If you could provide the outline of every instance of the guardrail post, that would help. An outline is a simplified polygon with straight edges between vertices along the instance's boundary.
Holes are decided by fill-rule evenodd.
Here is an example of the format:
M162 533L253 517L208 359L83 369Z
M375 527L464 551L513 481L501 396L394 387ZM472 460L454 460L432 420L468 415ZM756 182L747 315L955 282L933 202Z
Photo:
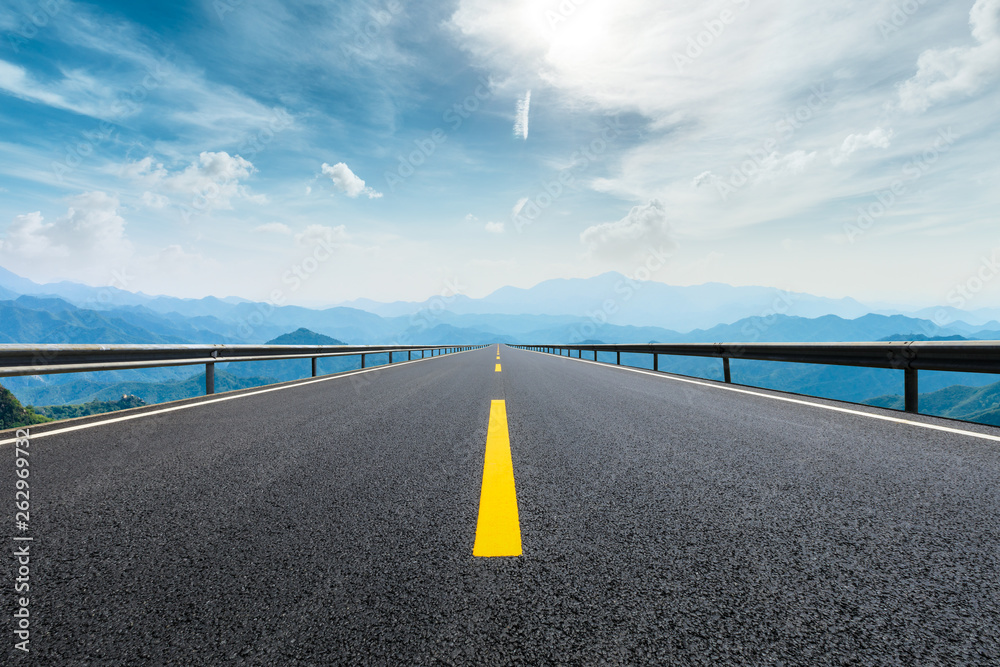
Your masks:
M215 367L214 361L206 364L206 395L210 395L215 393L215 379L214 375Z
M904 395L905 411L909 413L919 413L918 373L917 369L907 367L904 371Z
M316 357L312 357L312 362L311 367L312 377L317 377L317 359Z
M595 348L594 353L594 360L596 363L597 359L597 351Z
M654 353L653 354L653 369L654 371L658 371L658 354Z
M366 367L365 358L366 356L363 352L361 355L361 369L363 369Z
M412 359L412 350L408 350L407 352L408 356L408 361L411 361Z
M621 360L620 359L621 353L620 351L616 351L616 365L620 365L621 364Z
M723 364L724 380L727 383L731 383L730 361L728 357L722 357Z
M393 356L393 352L390 350L388 354L388 364L391 364L393 359L392 354Z

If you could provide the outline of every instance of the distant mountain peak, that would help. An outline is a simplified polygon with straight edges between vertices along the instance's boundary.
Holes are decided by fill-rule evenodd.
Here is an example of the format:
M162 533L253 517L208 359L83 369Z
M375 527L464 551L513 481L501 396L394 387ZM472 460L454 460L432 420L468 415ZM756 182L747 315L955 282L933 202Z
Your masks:
M292 332L284 334L266 342L266 344L271 345L347 345L343 341L321 334L312 331L301 326L300 328Z

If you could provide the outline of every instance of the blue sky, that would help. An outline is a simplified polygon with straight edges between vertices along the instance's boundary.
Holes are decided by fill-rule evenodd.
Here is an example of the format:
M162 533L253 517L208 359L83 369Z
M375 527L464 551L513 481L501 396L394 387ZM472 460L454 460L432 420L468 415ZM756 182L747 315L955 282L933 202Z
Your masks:
M504 285L528 286L549 278L592 276L610 270L675 284L765 285L863 301L976 308L1000 306L998 218L1000 161L1000 0L794 3L775 0L644 2L639 0L286 2L254 0L155 3L12 0L0 10L0 265L36 281L69 280L179 296L231 295L319 306L356 298L417 300L456 290L478 297Z

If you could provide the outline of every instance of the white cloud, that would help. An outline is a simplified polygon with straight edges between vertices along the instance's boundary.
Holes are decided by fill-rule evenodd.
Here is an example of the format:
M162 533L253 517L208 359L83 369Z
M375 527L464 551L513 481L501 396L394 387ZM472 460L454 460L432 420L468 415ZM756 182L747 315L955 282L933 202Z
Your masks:
M470 213L465 216L464 220L467 222L478 222L479 218L474 215Z
M365 181L359 178L345 163L341 162L331 166L326 163L322 163L322 173L330 178L336 189L344 193L349 197L356 198L362 194L367 195L369 199L373 199L383 197L382 193L376 191L372 188L365 185Z
M103 283L110 278L109 266L116 267L132 255L132 245L125 237L125 221L119 213L120 203L116 197L100 191L93 191L71 198L68 213L47 224L39 211L16 216L0 242L0 256L5 266L48 278L69 277Z
M751 180L755 182L778 179L796 175L802 173L818 157L815 151L809 152L798 150L784 155L773 153L761 162L759 171Z
M205 258L202 254L188 252L180 244L171 244L148 256L137 258L140 268L136 271L141 271L144 277L152 276L161 281L177 280L189 277L216 273L221 268L214 262Z
M108 118L112 116L111 103L113 96L109 87L101 84L82 71L64 71L62 79L46 83L39 82L30 76L24 68L0 59L0 90L21 99L97 118Z
M58 96L48 101L39 96L38 101L115 122L134 115L169 123L176 128L175 139L157 141L157 151L176 157L190 154L195 147L233 145L266 129L275 133L295 127L295 119L282 108L265 106L236 87L227 85L216 78L209 80L201 68L187 68L176 63L176 59L155 49L160 40L150 40L146 29L76 2L71 9L58 15L58 36L68 45L105 58L88 58L88 69L62 71L63 80L45 84L40 91ZM225 49L225 38L220 36L215 48ZM111 67L101 67L100 60L113 63Z
M977 46L927 50L920 54L917 63L917 73L901 85L899 90L900 106L907 111L924 111L932 105L953 97L972 95L983 89L988 82L996 78L1000 72L1000 0L977 0L970 11L969 20L973 38L978 42Z
M271 222L254 227L254 231L265 233L273 233L286 235L290 235L292 231L288 225L278 222Z
M615 222L598 224L587 228L580 235L580 241L586 246L588 255L616 261L633 260L652 250L663 253L668 251L674 247L673 235L664 206L659 200L653 199L648 204L633 207L627 216Z
M527 141L529 130L529 118L530 110L531 90L528 90L523 97L518 100L516 108L516 115L513 130L515 136Z
M503 234L506 225L502 222L487 222L484 228L487 232L497 234Z
M877 127L866 134L852 134L846 137L838 150L834 152L832 159L833 164L837 165L843 163L854 153L865 148L874 147L886 149L890 146L893 133L892 129L885 130L881 127Z
M696 188L713 182L713 180L717 178L711 171L704 171L697 176L693 179L692 184Z
M308 246L318 244L329 247L331 246L342 245L348 241L350 237L344 225L339 225L334 227L318 224L311 224L303 232L295 235L295 240L299 245Z
M160 209L165 207L169 202L168 198L162 195L148 191L145 191L140 198L143 205L149 208Z
M786 180L804 172L816 159L818 153L799 150L787 154L771 153L761 158L754 157L741 163L739 171L734 170L727 180L708 170L699 174L690 182L695 189L711 185L727 200L735 192L747 186L754 186L764 183Z
M176 196L176 203L199 212L206 212L218 209L231 209L233 199L242 199L258 205L268 202L266 196L254 193L240 182L247 180L256 170L252 163L238 155L232 156L225 152L202 152L197 161L190 164L182 171L171 173L160 163L155 163L151 157L126 164L118 173L123 177L144 185L149 189L143 196L143 201L165 205L163 193Z

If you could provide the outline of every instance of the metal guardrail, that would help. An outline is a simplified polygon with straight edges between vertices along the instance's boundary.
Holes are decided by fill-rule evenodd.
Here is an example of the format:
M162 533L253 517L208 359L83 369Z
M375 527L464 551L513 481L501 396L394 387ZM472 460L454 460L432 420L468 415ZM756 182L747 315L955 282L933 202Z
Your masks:
M366 368L366 355L389 353L389 363L393 363L393 353L405 353L410 361L418 351L422 359L429 353L432 357L486 346L424 346L390 345L375 346L271 345L63 345L56 344L38 345L0 344L0 377L150 368L204 364L206 368L206 394L214 394L214 367L216 363L312 358L312 377L317 376L317 358L361 355L361 368Z
M658 371L658 355L717 357L722 359L724 381L731 384L730 359L760 360L892 369L903 370L905 411L919 413L918 370L990 373L1000 373L1000 341L932 341L925 342L780 343L653 344L642 345L626 344L561 345L512 345L517 348L571 355L574 350L581 359L583 351L593 352L595 362L598 352L616 352L616 364L621 364L621 353L653 354L653 371Z

